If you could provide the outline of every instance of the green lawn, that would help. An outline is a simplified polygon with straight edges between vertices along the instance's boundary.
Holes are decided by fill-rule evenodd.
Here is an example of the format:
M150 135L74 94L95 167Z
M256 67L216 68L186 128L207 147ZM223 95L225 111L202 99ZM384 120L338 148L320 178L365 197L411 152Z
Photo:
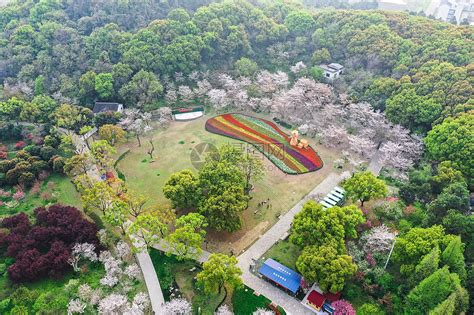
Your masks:
M256 296L253 290L245 286L244 287L236 289L233 294L232 299L233 310L235 315L250 315L259 308L268 309L268 306L272 303L269 299L262 295ZM278 309L281 315L286 314L280 306Z
M272 246L263 256L266 258L271 258L292 269L296 271L296 262L298 258L301 253L301 251L298 246L295 245L287 240L283 241L280 241Z
M219 295L206 295L201 289L196 286L194 278L200 270L200 266L193 261L179 261L173 256L169 257L157 250L151 248L150 255L156 272L159 279L163 294L166 300L170 300L173 296L171 295L178 293L192 302L195 314L206 314L213 315L216 309L224 297L224 291ZM176 290L177 286L178 292Z
M204 128L205 122L211 116L206 116L197 120L185 122L172 122L166 130L156 130L152 138L155 148L155 159L151 164L147 152L150 146L147 139L142 139L142 147L138 146L137 140L133 138L128 142L119 147L117 158L124 152L130 150L117 164L117 168L124 174L128 187L132 190L143 194L150 199L149 204L168 206L170 202L163 196L162 187L172 173L185 169L194 169L190 157L190 152L197 144L205 142L218 146L225 143L237 144L242 142L207 132ZM235 233L229 233L209 231L208 235L209 245L208 250L230 253L231 248L235 254L245 249L278 220L278 216L285 213L327 176L333 170L332 161L337 158L337 154L318 145L311 143L326 164L323 168L315 172L299 175L286 175L265 158L263 160L266 171L263 179L257 183L251 194L252 199L249 204L249 208L242 214L244 223L242 230ZM270 200L271 207L257 207L258 202Z
M81 207L81 202L79 193L75 189L69 178L63 175L53 174L46 179L42 184L40 193L34 195L28 191L27 191L24 199L17 203L10 203L6 202L2 205L0 205L0 217L5 216L13 215L20 212L25 212L31 214L36 207L44 206L53 203L59 203L67 205L75 206L79 208Z

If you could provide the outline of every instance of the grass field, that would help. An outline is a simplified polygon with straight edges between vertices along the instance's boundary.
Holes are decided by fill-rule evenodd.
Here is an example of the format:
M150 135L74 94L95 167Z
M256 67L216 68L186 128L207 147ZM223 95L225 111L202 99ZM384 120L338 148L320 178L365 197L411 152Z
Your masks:
M269 299L262 295L256 296L253 290L245 286L234 290L232 298L232 302L233 310L235 315L250 315L259 308L268 309L268 306L272 303ZM278 307L278 310L281 315L284 315L285 313L282 308Z
M78 193L68 177L57 174L53 174L44 181L41 186L41 191L37 194L33 194L27 191L24 199L17 204L13 203L10 205L7 203L0 205L0 217L5 216L13 215L20 212L32 213L33 210L37 207L44 206L53 203L61 203L61 204L74 206L80 208L81 206L81 201L79 193Z
M283 240L285 241L280 241L272 246L263 256L266 259L271 258L292 269L296 271L296 262L298 258L301 253L301 251L298 246L295 245L287 240Z
M188 300L192 302L195 314L206 314L213 315L217 307L224 297L224 293L212 295L205 294L201 289L196 287L195 281L195 277L201 268L193 261L179 261L173 256L167 256L156 249L151 249L150 254L156 272L159 279L163 294L167 301L176 296L177 292ZM176 285L178 290L176 291Z
M163 196L162 187L172 173L185 169L191 169L197 172L193 167L190 157L191 150L200 143L210 143L217 146L227 143L239 145L244 143L218 135L207 132L204 128L205 122L211 116L205 116L197 120L186 122L172 122L166 130L156 130L152 137L155 148L155 159L151 163L147 151L150 146L146 139L142 139L142 147L138 146L136 139L131 139L119 148L117 158L126 151L131 150L117 164L117 168L124 174L128 187L132 190L143 194L150 199L149 204L168 206L170 202ZM243 228L235 233L208 231L208 250L238 253L245 249L278 220L278 216L285 213L295 204L308 193L331 172L335 171L332 166L333 160L339 157L336 153L316 144L310 139L310 143L324 161L325 166L318 171L299 175L287 175L262 156L265 168L265 175L262 181L256 183L255 188L251 194L252 199L247 210L243 214ZM270 199L269 206L257 207L257 203Z

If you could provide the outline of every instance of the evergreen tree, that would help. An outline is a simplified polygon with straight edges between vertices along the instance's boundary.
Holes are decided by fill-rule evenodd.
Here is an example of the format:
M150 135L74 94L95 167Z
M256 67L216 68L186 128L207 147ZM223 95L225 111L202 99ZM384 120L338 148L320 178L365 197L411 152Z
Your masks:
M449 266L450 270L458 275L462 282L466 281L467 273L465 267L464 256L463 251L464 253L464 245L461 241L461 239L458 235L457 237L453 238L446 248L442 254L442 259L443 263Z
M429 310L434 308L443 301L460 286L460 281L458 275L454 273L450 273L448 267L446 266L438 270L427 278L420 282L415 288L411 290L407 297L407 302L405 310L406 314L419 314L421 310Z
M414 276L413 274L413 279L416 284L418 283L432 274L438 269L440 260L440 250L438 246L435 246L429 253L425 255L417 266L416 265Z

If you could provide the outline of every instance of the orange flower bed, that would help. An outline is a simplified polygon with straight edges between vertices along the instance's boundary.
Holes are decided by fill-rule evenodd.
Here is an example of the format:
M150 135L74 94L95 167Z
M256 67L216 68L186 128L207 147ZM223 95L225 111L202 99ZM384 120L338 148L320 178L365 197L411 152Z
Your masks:
M206 123L205 129L210 132L246 142L253 145L257 150L261 152L280 169L284 172L290 174L300 174L314 171L319 169L323 166L323 162L313 148L300 148L289 145L290 137L281 130L272 122L262 119L242 114L224 114L209 119Z

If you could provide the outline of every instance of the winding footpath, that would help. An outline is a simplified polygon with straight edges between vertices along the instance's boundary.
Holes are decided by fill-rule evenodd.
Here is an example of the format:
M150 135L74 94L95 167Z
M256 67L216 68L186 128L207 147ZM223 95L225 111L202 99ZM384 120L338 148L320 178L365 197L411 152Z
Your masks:
M158 315L162 314L162 307L165 302L157 274L154 268L150 255L146 251L137 253L136 257L142 272L148 292L154 314ZM62 128L61 132L65 134L71 135L73 144L76 148L76 153L90 154L90 151L83 138L75 133L70 133L63 129ZM96 164L91 164L87 174L91 180L96 181L96 182L101 180L101 176Z
M347 171L341 174L333 173L329 174L325 179L303 198L276 222L267 232L260 236L258 240L239 256L237 258L238 262L238 266L243 272L242 277L243 283L255 291L262 294L276 304L280 306L290 315L314 315L314 312L305 307L300 301L262 279L250 272L250 268L254 261L258 259L276 243L280 240L285 239L288 235L293 220L296 214L301 211L305 203L315 195L326 195L336 186L351 174ZM150 298L154 314L161 314L162 306L165 302L159 281L151 259L147 252L136 253L136 257L142 271ZM72 133L72 139L78 153L88 153L90 151L82 137ZM370 163L368 169L377 175L380 171L381 167L379 152L377 151ZM88 172L89 177L96 181L102 180L96 164L93 164ZM206 261L211 253L203 250L202 255L196 260L202 263ZM163 241L153 246L156 250L165 251L167 246Z

